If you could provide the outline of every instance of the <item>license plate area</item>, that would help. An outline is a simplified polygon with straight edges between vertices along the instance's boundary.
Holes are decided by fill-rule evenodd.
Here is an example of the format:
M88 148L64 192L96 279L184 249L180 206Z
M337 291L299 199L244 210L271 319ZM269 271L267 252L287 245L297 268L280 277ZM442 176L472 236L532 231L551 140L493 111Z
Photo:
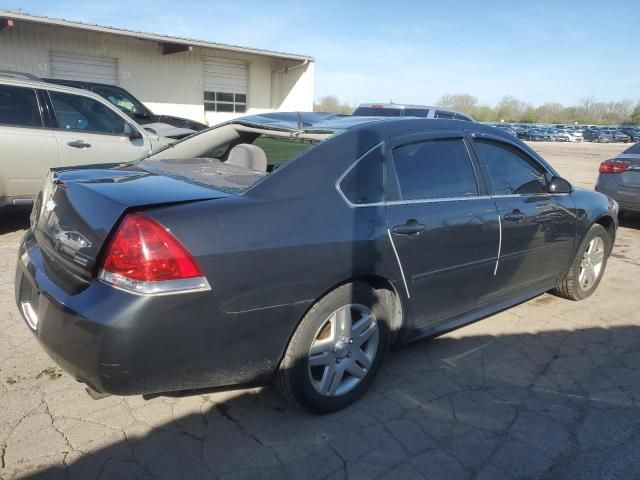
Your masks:
M19 298L20 298L20 306L23 315L26 321L32 330L36 330L38 325L38 319L39 293L33 285L24 277L21 282Z

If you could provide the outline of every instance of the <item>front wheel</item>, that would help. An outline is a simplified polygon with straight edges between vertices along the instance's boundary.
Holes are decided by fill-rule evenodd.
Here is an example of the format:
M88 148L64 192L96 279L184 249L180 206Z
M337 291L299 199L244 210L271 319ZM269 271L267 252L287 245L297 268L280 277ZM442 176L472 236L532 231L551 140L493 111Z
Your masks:
M598 224L594 224L588 232L578 250L575 258L567 274L561 284L554 289L554 293L562 297L573 300L582 300L590 296L596 289L600 282L603 275L611 248L611 237L605 228Z
M277 387L287 398L312 413L326 413L339 410L353 403L363 395L373 380L389 348L390 338L388 309L382 297L373 288L363 284L346 284L329 293L315 304L304 317L291 339L277 375Z

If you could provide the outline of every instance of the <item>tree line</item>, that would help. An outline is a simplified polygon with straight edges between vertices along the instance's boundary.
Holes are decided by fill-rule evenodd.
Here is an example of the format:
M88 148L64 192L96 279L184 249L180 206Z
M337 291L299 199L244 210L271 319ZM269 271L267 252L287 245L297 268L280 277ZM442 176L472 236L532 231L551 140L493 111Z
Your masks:
M468 114L478 121L487 122L498 122L502 121L520 123L583 124L620 125L629 124L640 125L640 101L627 100L606 102L599 101L593 97L583 98L577 105L567 106L553 102L548 102L538 106L517 99L511 96L505 96L494 106L481 104L475 96L466 94L448 94L443 96L437 101L436 105ZM341 103L337 97L333 95L322 97L314 106L314 111L334 112L348 114L352 113L355 108L347 103Z

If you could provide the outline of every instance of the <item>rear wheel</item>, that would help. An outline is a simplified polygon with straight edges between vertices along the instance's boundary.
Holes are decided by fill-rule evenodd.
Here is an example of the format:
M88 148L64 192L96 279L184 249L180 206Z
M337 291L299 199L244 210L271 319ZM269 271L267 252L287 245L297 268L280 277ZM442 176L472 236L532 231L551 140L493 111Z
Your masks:
M329 293L314 305L304 317L291 339L278 371L277 386L287 398L312 413L328 413L344 408L354 402L363 395L375 376L389 348L390 336L388 325L388 310L382 298L369 286L362 284L346 284Z
M553 292L558 295L571 300L581 300L590 296L598 286L603 275L611 248L611 237L605 228L598 224L594 224L586 235L564 280Z

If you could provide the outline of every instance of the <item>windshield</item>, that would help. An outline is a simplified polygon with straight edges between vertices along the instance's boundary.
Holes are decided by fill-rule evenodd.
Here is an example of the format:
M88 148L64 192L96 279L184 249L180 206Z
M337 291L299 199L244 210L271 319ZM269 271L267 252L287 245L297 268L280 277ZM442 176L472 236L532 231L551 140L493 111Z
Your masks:
M105 98L111 103L128 115L134 118L148 118L152 116L152 112L148 109L139 101L125 90L118 87L104 85L106 86L96 86L92 87L92 91Z

